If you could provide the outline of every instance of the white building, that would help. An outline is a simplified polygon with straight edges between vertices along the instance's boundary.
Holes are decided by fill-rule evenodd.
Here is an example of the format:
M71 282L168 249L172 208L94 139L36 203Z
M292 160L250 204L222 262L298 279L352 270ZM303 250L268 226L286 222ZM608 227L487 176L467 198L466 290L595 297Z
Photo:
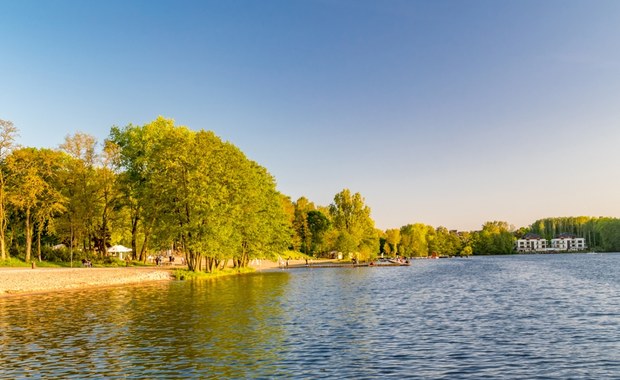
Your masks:
M579 238L574 235L565 233L556 236L555 238L551 239L551 244L549 245L547 240L536 234L528 233L522 238L517 240L516 247L517 252L546 252L569 251L582 251L586 249L585 238Z
M574 235L564 233L557 236L553 239L551 239L551 248L555 250L562 251L578 251L586 249L585 238L578 238Z
M517 240L516 246L517 252L538 252L547 250L547 246L548 244L547 240L536 234L528 233L522 238Z

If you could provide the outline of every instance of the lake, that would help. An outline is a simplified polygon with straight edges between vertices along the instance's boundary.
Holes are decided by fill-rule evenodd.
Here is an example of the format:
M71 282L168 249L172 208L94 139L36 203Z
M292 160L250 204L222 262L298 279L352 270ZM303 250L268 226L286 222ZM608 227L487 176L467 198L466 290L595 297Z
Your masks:
M196 282L178 282L0 298L0 378L344 378L369 379L385 378L456 379L502 378L511 379L591 379L620 378L620 254L557 254L412 261L411 267L302 269L269 272Z

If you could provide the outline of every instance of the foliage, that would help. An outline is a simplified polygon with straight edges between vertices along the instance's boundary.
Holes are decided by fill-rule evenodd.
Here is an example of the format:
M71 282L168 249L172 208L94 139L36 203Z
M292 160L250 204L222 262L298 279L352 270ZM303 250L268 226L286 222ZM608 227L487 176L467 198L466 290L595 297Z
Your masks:
M360 193L351 194L350 190L344 189L334 197L334 201L329 208L332 219L333 226L336 232L336 241L335 248L340 251L360 260L368 260L375 256L379 251L379 237L374 227L374 222L370 216L370 208L364 202L364 200Z
M331 223L328 217L320 210L311 210L307 212L307 223L311 238L311 244L310 253L314 255L326 251L325 240L326 234L331 227Z
M242 274L251 273L255 272L254 268L247 267L242 268L232 268L221 270L216 270L208 273L206 272L199 272L182 269L176 269L173 273L173 277L178 280L198 280L211 279Z
M485 222L481 231L475 233L473 240L473 252L476 254L508 254L514 251L515 238L507 222L497 221Z
M425 257L432 253L431 249L432 249L431 243L434 238L434 228L430 226L421 223L417 223L412 225L410 224L404 226L400 228L401 242L401 251L404 256L411 257Z
M304 196L294 201L277 191L275 181L265 168L248 158L233 144L223 141L212 132L175 125L173 120L160 117L144 126L112 127L109 138L100 145L94 137L81 133L67 136L60 149L19 148L13 143L18 131L11 122L0 120L0 260L8 265L27 264L33 257L50 262L77 262L86 257L99 266L123 266L127 263L108 256L107 247L114 244L132 245L132 266L146 262L147 253L171 250L184 255L191 270L216 272L232 263L236 269L245 268L252 258L309 257L340 253L359 260L371 260L379 251L392 255L424 257L434 253L442 255L501 254L512 253L515 240L531 232L550 239L563 232L585 238L589 248L605 251L620 251L620 220L615 218L574 217L546 218L516 230L505 222L486 222L480 231L460 232L418 223L381 231L375 229L370 210L361 194L345 189L335 195L333 203L327 206L316 205ZM51 249L62 242L67 249Z
M309 255L312 245L312 233L309 226L308 217L308 213L315 210L314 204L304 197L300 197L294 204L294 209L293 228L295 232L295 237L293 245L293 249L297 249Z
M6 159L15 146L14 140L17 135L17 130L12 122L0 119L0 260L7 260L9 257L6 247L6 235L8 215L7 209L6 188Z
M620 252L620 219L612 218L601 218L597 220L597 229L601 237L599 249L604 251L611 252Z
M65 210L65 199L60 192L57 175L61 166L62 154L48 149L22 148L13 152L6 160L8 189L7 190L7 198L9 202L17 211L22 213L24 217L24 227L26 243L25 260L30 262L34 223L38 223L40 233L46 222ZM39 248L39 260L41 259Z
M398 244L400 243L401 239L400 229L389 229L385 231L385 238L386 242L388 245L386 248L386 252L389 253L394 253L395 255L399 252L398 249Z
M469 256L473 254L473 249L471 246L467 245L468 246L464 246L462 250L460 251L460 255L463 256Z
M603 235L609 233L613 234L613 230L607 230L603 231L602 226L609 220L613 220L613 218L598 218L592 217L580 216L578 217L560 217L540 219L531 224L529 228L530 232L537 234L548 240L552 239L556 236L563 233L568 233L580 237L585 238L586 245L594 249L602 250L604 245L604 240L609 241L609 237Z
M152 236L155 244L161 247L174 245L185 254L190 270L201 270L205 258L205 271L214 271L222 261L233 259L236 266L245 267L251 258L263 257L288 246L291 234L281 196L275 189L275 182L266 170L254 162L247 159L239 149L229 143L222 142L213 132L201 131L195 132L185 127L177 127L172 120L160 118L142 127L128 126L122 129L113 128L110 139L120 147L120 164L128 173L126 180L131 196L135 201L139 221L145 236Z

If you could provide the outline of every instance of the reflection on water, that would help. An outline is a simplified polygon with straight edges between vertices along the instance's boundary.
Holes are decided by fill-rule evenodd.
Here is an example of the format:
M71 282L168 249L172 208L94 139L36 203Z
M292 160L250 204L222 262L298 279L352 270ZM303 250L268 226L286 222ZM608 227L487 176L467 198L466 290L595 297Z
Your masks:
M0 362L14 364L0 368L0 378L45 375L56 377L85 377L97 375L108 377L122 377L126 376L151 377L207 376L222 377L250 375L260 365L273 366L277 359L277 349L282 339L281 307L279 303L288 279L287 275L278 273L266 276L242 276L214 281L186 282L117 288L0 299L1 343Z
M241 276L202 282L185 282L14 297L0 299L0 378L48 377L163 378L464 378L619 378L620 374L620 282L618 275L620 255L543 255L416 261L409 267L326 269L306 269Z

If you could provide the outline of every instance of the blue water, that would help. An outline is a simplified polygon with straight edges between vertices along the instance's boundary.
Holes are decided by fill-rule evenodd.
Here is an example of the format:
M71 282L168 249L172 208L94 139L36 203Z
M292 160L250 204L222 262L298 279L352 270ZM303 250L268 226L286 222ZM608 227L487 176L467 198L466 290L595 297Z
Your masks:
M620 254L531 255L414 261L410 267L317 269L298 269L198 282L182 282L0 298L0 378L340 378L372 379L381 378L462 379L498 378L515 379L620 379Z

